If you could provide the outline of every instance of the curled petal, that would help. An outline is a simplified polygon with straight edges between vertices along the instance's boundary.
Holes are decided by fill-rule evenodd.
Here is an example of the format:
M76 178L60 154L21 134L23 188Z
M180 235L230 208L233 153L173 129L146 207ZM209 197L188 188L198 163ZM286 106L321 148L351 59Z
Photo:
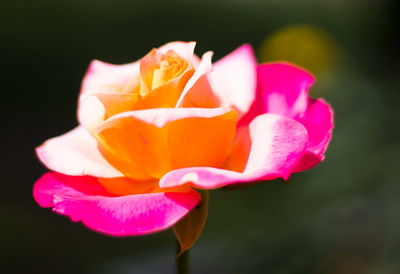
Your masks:
M132 110L139 100L139 94L129 93L109 92L111 93L103 93L95 94L88 96L82 100L79 104L78 113L78 119L81 125L91 132L98 126L106 119L116 114L123 112Z
M236 183L244 183L259 180L271 180L279 177L286 179L289 177L293 168L298 162L304 151L308 138L306 129L299 123L294 120L279 115L271 114L265 114L259 116L252 121L249 126L249 134L243 134L243 143L251 144L250 149L237 150L237 153L244 153L240 155L229 156L231 157L248 157L247 162L243 169L243 172L234 171L210 167L196 167L174 170L166 174L160 181L160 187L169 187L187 184L200 188L209 189ZM245 139L250 137L250 141Z
M194 55L194 49L196 45L196 42L183 42L177 41L179 42L171 42L164 45L158 48L157 51L164 54L171 50L178 54L182 57L188 62L191 63Z
M94 95L89 95L81 100L78 105L78 120L81 126L88 130L91 133L99 124L103 122L106 116L106 108L102 101L98 97Z
M150 91L135 105L135 110L141 109L158 108L173 108L177 103L185 86L192 76L195 70L190 68L183 73L178 77L169 81L169 82Z
M215 63L213 66L213 71L207 76L212 89L220 101L220 106L223 107L235 108L239 113L241 115L247 112L255 99L256 91L256 60L252 48L249 44L245 44Z
M80 96L80 100L84 99L87 96L94 93L101 93L113 91L121 90L127 85L134 75L138 74L139 70L140 62L138 61L129 64L117 65L111 64L97 60L93 60L89 66L88 70L85 75L82 83Z
M323 160L326 149L332 136L333 122L333 111L329 104L322 99L309 99L308 108L304 116L298 119L306 128L308 132L309 138L305 153L295 169L296 172L306 170L313 167Z
M306 111L308 104L308 90L314 81L314 77L306 71L293 65L285 63L267 63L269 64L258 65L257 70L258 88L264 104L264 112L279 114L292 118L296 118L302 115Z
M90 228L102 233L115 236L119 236L142 235L159 231L172 226L183 217L197 204L200 199L200 195L194 190L187 192L167 192L119 196L117 197L108 195L102 187L96 182L96 178L90 177L73 177L55 173L47 173L38 180L35 184L33 192L35 200L43 207L53 207L53 211L70 217L72 221L80 221Z
M298 164L294 169L293 172L303 171L313 167L322 161L324 157L324 153L327 147L331 137L333 125L333 112L329 105L321 99L312 99L308 97L308 90L314 82L314 77L306 71L293 65L285 63L270 63L258 66L257 72L258 72L259 91L263 104L263 111L271 113L275 113L290 117L303 124L307 130L309 138L305 152Z
M110 104L105 104L104 100L101 100L97 97L102 95L110 97L113 94L118 94L122 92L135 75L139 73L140 63L139 61L122 65L116 65L107 63L97 60L93 60L90 65L83 80L78 105L78 119L81 125L82 125L91 132L98 124L104 120L108 112L107 107ZM129 98L129 102L132 102L133 98Z
M104 157L115 167L129 177L144 180L152 178L160 178L167 172L174 169L193 166L219 166L225 159L235 134L237 115L235 110L228 111L220 108L212 109L188 108L180 108L176 109L152 109L127 112L116 115L107 120L97 129L95 134L101 146Z
M325 152L328 143L331 137L332 130L333 126L333 111L329 104L322 99L309 99L309 106L307 111L305 115L301 119L297 120L302 123L306 128L308 132L309 136L309 141L307 147L309 150L317 154L321 154Z
M212 65L211 61L213 52L209 51L204 54L193 75L186 85L175 107L209 107L209 108L218 106L218 100L214 94L208 82L206 75L212 71Z
M140 68L141 84L139 92L144 97L149 91L161 86L165 84L169 81L177 77L187 70L191 68L191 64L182 57L173 51L169 51L163 54L159 50L154 49L141 59L140 64ZM137 79L133 79L132 87L138 84Z
M37 155L44 165L45 165L50 169L64 174L77 176L88 175L107 178L108 177L119 177L123 175L106 161L97 148L97 142L83 127L79 126L78 127L65 134L48 140L36 149Z

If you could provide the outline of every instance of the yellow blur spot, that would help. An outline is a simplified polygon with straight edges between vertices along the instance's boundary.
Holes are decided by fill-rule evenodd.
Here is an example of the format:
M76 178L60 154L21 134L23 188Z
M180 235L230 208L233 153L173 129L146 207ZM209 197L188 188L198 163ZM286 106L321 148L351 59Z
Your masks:
M310 25L291 25L278 30L265 39L262 43L259 49L260 62L283 61L291 62L298 65L306 69L316 76L318 82L328 80L331 76L340 56L340 51L337 42L327 33L321 29Z

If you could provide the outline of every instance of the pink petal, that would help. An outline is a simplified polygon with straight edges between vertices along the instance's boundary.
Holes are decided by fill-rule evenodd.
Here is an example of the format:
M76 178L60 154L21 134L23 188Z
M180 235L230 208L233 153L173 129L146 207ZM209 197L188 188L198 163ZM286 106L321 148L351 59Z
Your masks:
M309 136L309 141L307 147L309 150L317 154L321 154L325 152L328 143L331 137L332 130L333 126L333 111L328 103L321 99L313 99L309 98L308 109L304 116L297 121L301 122L305 126L308 132Z
M270 113L275 113L290 117L298 121L304 125L308 131L309 139L305 152L298 164L294 169L293 172L303 171L313 167L323 160L323 155L327 147L330 140L333 126L333 112L329 105L321 99L316 100L308 97L308 90L314 82L314 77L309 73L302 69L290 64L282 63L271 63L258 66L257 72L258 74L259 96L262 100L264 104L263 111ZM259 107L255 112L259 111Z
M306 129L299 123L289 118L273 114L265 114L257 117L250 123L249 130L249 136L251 140L251 146L246 165L243 172L232 171L223 169L208 167L199 167L185 168L172 171L163 176L159 182L160 187L169 187L181 185L188 183L196 187L206 189L215 188L234 183L244 183L259 180L271 180L279 177L286 179L289 177L293 168L298 162L304 151L308 138ZM245 139L247 134L243 134ZM247 142L247 140L242 141Z
M88 70L85 75L82 83L78 106L78 119L81 125L82 125L87 129L91 131L101 122L104 120L105 113L105 109L102 103L96 97L90 95L109 93L122 90L139 71L140 61L122 65L116 65L107 63L97 60L93 60L90 65Z
M314 77L304 70L290 64L284 63L270 63L257 66L257 72L258 88L264 103L264 112L280 114L292 118L296 118L301 115L306 111L308 103L308 90L314 81Z
M314 166L323 160L324 156L323 155L328 145L332 135L333 123L333 111L328 103L327 103L322 99L309 99L308 108L304 116L298 119L306 128L308 132L309 138L305 154L295 169L296 172L306 170Z
M49 169L69 175L81 176L84 175L89 175L97 177L118 177L123 176L120 172L110 165L102 156L97 148L97 142L83 127L79 126L78 127L65 134L48 140L43 144L35 149L39 158Z
M117 65L111 64L97 60L93 60L89 66L88 70L85 75L82 83L80 96L80 100L85 98L88 95L95 93L102 93L107 92L117 86L122 88L127 85L134 75L138 74L139 70L140 62L138 61L129 64Z
M183 217L197 204L200 199L200 195L193 190L189 192L168 192L131 195L115 197L105 195L104 190L96 183L96 179L92 177L74 177L53 173L47 173L38 180L35 184L33 192L35 200L43 207L53 207L53 211L63 215L69 216L73 222L81 221L89 228L102 233L115 236L123 236L142 235L159 231L170 227Z
M91 132L100 124L103 122L106 115L106 111L105 107L98 97L93 95L88 95L83 98L79 101L77 114L79 123L86 129Z
M216 96L219 99L221 107L234 108L242 115L247 112L255 99L256 91L256 61L251 45L245 44L223 58L213 65L213 71L207 75L210 85Z

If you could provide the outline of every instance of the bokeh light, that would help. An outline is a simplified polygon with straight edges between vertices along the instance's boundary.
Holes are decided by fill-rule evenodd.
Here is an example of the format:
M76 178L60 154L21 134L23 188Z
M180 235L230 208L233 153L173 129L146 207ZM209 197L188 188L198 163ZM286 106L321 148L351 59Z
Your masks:
M295 24L283 27L270 34L261 44L259 48L259 58L261 62L282 61L286 61L291 62L307 69L315 75L319 82L327 81L333 76L331 75L340 61L341 55L340 48L338 44L332 36L321 28L310 25Z

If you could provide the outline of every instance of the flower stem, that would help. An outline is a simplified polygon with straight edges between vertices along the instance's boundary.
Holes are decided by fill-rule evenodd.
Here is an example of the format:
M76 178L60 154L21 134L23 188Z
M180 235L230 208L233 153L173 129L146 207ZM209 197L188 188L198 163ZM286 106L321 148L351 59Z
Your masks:
M177 274L189 274L190 272L190 249L187 250L183 253L179 255L181 247L179 242L177 239L176 243L177 241L176 255L177 253L176 260L176 266Z

